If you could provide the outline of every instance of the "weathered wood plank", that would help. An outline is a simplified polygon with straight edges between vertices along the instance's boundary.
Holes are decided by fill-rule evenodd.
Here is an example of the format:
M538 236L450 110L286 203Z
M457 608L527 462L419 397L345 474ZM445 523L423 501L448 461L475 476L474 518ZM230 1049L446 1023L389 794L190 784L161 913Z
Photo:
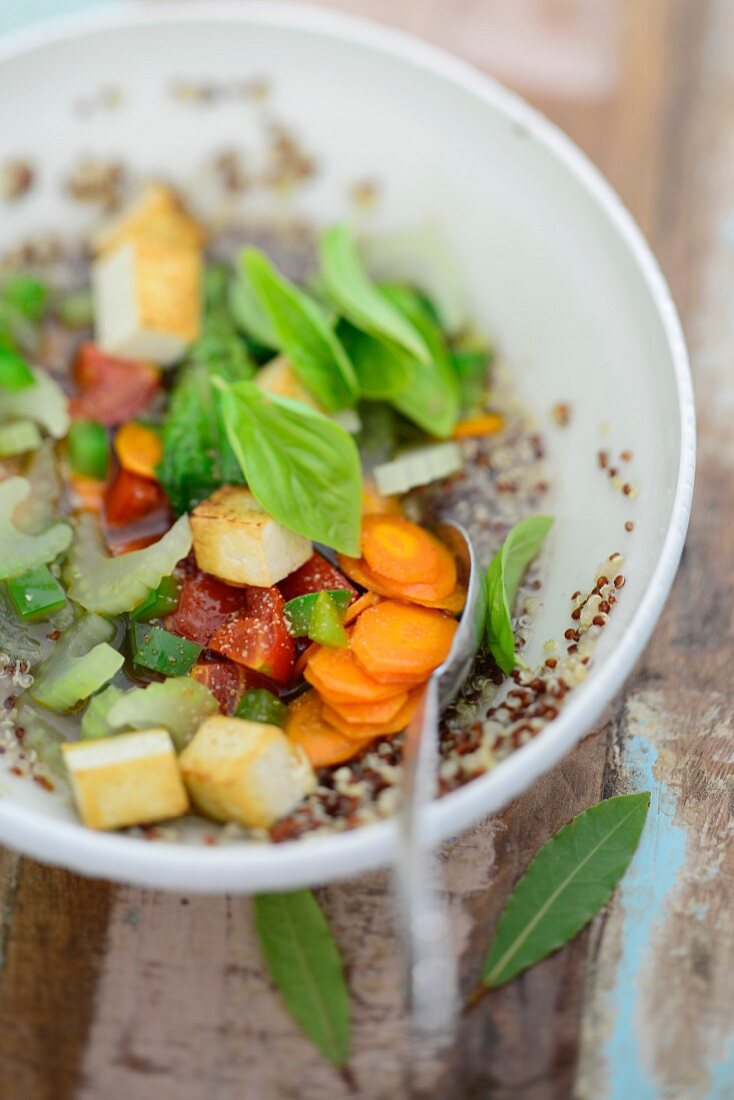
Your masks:
M109 907L114 888L108 884L89 880L9 855L3 855L3 904L13 912L2 944L4 957L0 985L0 1094L9 1100L63 1100L73 1096L93 1009L98 967L104 952Z

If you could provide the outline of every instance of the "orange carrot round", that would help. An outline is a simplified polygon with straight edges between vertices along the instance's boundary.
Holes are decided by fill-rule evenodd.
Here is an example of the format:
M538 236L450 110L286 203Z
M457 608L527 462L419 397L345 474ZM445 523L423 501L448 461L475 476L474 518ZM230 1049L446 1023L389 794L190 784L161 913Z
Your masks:
M287 717L285 731L290 741L302 747L314 768L333 766L349 760L363 749L372 739L371 735L363 739L346 737L323 719L321 702L316 692L310 691L300 696L290 704Z
M309 661L304 673L306 679L325 697L344 703L354 703L359 704L379 702L396 694L401 688L378 682L366 673L355 660L351 650L343 649L321 648Z
M420 526L400 517L378 515L364 517L362 529L361 544L364 559L370 569L385 579L402 584L426 584L435 586L438 597L448 595L456 585L456 565L452 554L432 534Z
M373 482L367 479L363 481L362 500L362 516L382 514L390 514L396 516L402 515L402 510L398 498L394 496L387 496L380 494Z
M457 626L456 621L443 612L394 601L387 600L363 613L356 622L351 635L351 647L356 660L370 676L385 683L398 683L406 676L426 679L447 658Z
M340 555L339 560L340 569L353 581L372 592L389 599L395 599L457 614L462 611L466 597L466 587L458 583L453 591L446 596L439 598L435 588L429 585L400 585L374 573L363 560Z
M324 704L321 711L323 720L344 736L364 744L365 740L398 733L405 729L415 714L423 696L423 686L410 692L407 701L395 717L390 722L357 724L346 722L329 704Z
M122 425L115 434L114 447L121 465L125 470L150 479L156 479L155 469L162 457L162 443L157 433L151 429L132 421Z
M361 614L370 607L374 606L380 602L382 597L375 593L367 591L349 606L343 620L343 625L348 626Z
M404 690L382 701L369 703L350 703L338 702L331 697L322 699L325 703L350 725L363 725L367 723L376 723L380 724L392 721L408 701L408 690Z
M502 415L497 413L487 413L459 421L454 428L453 435L454 439L462 439L489 435L498 433L504 426L504 419Z

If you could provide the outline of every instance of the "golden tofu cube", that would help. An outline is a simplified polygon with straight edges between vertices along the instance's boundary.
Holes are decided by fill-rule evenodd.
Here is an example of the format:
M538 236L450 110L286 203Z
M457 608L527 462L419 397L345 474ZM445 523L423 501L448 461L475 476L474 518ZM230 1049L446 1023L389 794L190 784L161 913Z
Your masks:
M279 396L299 401L318 411L324 411L316 400L300 380L290 361L283 355L279 355L268 363L257 373L255 381L259 388L266 392Z
M281 817L291 811L316 785L315 775L303 750L291 742L278 726L215 715L205 720L179 758L182 773L193 802L200 811L217 821L234 822L246 827L266 829Z
M187 812L189 802L170 735L164 727L94 740L66 743L61 746L77 808L84 824L93 829L112 830L134 825L161 821L177 817Z
M169 243L188 246L198 250L202 249L206 240L206 234L202 226L189 214L180 198L172 188L167 185L152 183L146 187L138 201L120 215L106 224L92 239L94 253L101 255L114 251L121 245L143 237L154 237Z
M227 582L238 585L272 586L304 564L312 555L312 544L307 538L289 530L275 520L263 509L249 490L241 487L223 487L197 506L191 516L194 550L199 568Z
M290 361L283 355L279 355L264 366L256 376L255 381L259 388L268 393L298 401L326 415L330 415L312 395L300 380ZM331 415L334 420L353 435L361 429L361 420L356 410L347 408Z
M150 237L143 237L120 246L97 260L93 268L94 309L98 343L105 350L123 357L149 359L164 365L179 360L200 332L202 260L201 253L190 246Z

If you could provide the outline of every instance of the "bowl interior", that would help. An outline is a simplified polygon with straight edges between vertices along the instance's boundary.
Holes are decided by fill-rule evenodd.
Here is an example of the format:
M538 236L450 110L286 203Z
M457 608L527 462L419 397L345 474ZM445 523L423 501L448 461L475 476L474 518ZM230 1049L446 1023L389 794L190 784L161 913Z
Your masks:
M671 577L655 578L675 511L682 538L679 484L682 450L680 385L685 372L685 352L670 345L677 332L661 296L664 290L634 233L583 160L511 96L433 51L394 35L299 9L251 9L245 3L233 15L190 9L185 15L160 13L117 26L114 18L90 20L0 57L0 100L4 105L0 159L26 155L38 168L38 185L0 220L0 249L45 229L71 234L90 229L98 214L67 197L62 184L81 154L120 159L136 177L164 176L193 185L214 152L233 147L252 157L260 145L267 111L290 126L318 162L317 178L285 199L252 192L239 199L244 210L299 213L323 222L355 214L348 194L356 180L375 180L380 193L373 209L360 215L362 228L376 232L430 224L456 256L471 314L494 339L548 440L558 522L549 549L543 604L531 644L538 657L547 638L563 638L571 593L591 587L596 566L614 550L624 553L627 585L598 650L594 670L578 694L586 700L555 740L553 728L541 735L523 772L522 749L512 778L500 769L445 800L433 832L454 832L476 814L497 808L578 737L621 679L653 623ZM132 851L119 876L190 888L257 888L325 877L323 858L302 859L289 845L271 853L243 844L219 852L86 835L70 825L64 843L55 840L51 818L74 819L64 802L6 775L0 805L0 832L6 841L92 872L109 873L109 853ZM177 101L168 91L176 78L236 81L264 76L273 87L267 105L226 98L214 105ZM362 865L385 857L389 834L380 826L364 838L340 837L327 841L332 875L355 871L354 853L359 847ZM624 475L640 489L637 500L624 496L598 467L597 451L633 452ZM74 107L105 84L122 90L121 105L81 115ZM558 401L571 405L571 423L561 431L549 415ZM658 589L643 621L634 620L654 581ZM34 839L19 835L18 808L27 808L22 820ZM619 669L604 677L616 653Z

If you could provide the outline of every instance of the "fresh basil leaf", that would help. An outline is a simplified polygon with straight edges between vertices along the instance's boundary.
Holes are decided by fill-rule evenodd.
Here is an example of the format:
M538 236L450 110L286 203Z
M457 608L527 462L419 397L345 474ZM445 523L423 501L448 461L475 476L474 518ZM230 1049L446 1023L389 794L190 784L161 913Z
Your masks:
M489 369L493 356L491 348L474 337L454 344L450 352L451 363L459 386L461 412L466 415L482 409L486 403L489 380Z
M637 847L648 812L650 792L611 797L577 816L541 848L511 894L500 917L495 937L483 964L482 983L490 988L501 985L568 942L603 906L626 870Z
M32 276L24 274L11 275L3 284L0 294L3 301L14 307L28 319L34 321L40 320L45 310L49 295L48 287L44 282Z
M517 662L512 624L512 608L516 598L520 582L527 568L537 554L554 521L552 517L540 515L521 520L508 534L502 546L491 562L486 575L487 623L487 644L499 668L507 675L515 668Z
M167 416L162 429L163 456L157 470L158 476L170 500L174 513L178 515L191 510L223 484L244 484L243 474L228 439L221 412L221 395L213 388L211 374L203 364L193 364L183 369L174 387Z
M359 555L362 487L359 455L354 441L348 432L329 418L299 402L265 393L251 381L229 384L216 380L221 391L225 425L231 445L250 489L263 508L287 528L351 556Z
M245 264L246 254L244 249L239 258L236 278L232 281L229 292L229 305L233 318L242 332L257 343L261 347L280 351L279 343L268 314L251 284Z
M304 889L289 893L275 893L256 896L253 901L255 926L265 962L275 985L279 991L288 1010L308 1037L331 1064L342 1069L347 1063L349 1047L349 998L339 953L322 912L310 891Z
M395 285L384 285L382 290L387 299L408 318L422 337L430 353L429 362L413 361L411 382L405 390L392 399L392 403L404 415L432 435L444 438L451 434L459 416L459 387L441 330L426 307L420 294L406 287Z
M363 397L370 400L388 400L396 397L405 390L412 380L413 374L412 360L399 348L392 347L345 321L341 321L338 326L337 333L347 351L355 370L360 391Z
M331 327L321 307L304 292L281 276L263 253L253 248L245 249L243 264L251 284L269 318L279 346L289 359L300 380L325 409L334 412L354 405L359 393L354 369L340 341Z
M422 363L430 362L430 352L421 334L414 326L381 292L366 273L349 230L346 225L336 225L327 230L320 239L321 280L327 294L347 320L370 335L390 341Z

